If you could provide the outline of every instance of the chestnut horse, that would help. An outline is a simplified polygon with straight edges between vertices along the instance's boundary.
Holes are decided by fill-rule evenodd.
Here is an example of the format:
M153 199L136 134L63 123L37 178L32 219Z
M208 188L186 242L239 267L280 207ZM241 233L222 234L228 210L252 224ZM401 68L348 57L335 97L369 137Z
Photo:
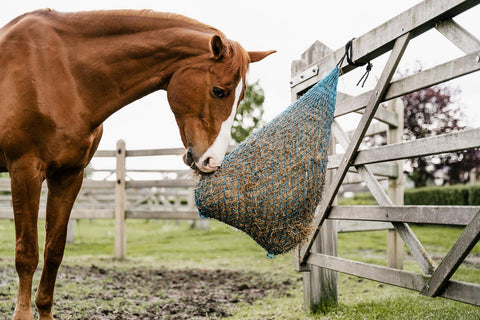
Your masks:
M109 116L129 103L159 89L167 90L168 101L175 116L183 143L186 149L185 162L203 172L213 172L220 166L226 151L234 115L245 90L245 78L249 63L261 60L275 51L247 52L236 42L229 40L220 31L196 21L179 15L146 11L109 11L70 13L62 13L51 10L39 10L16 18L0 30L0 171L10 172L16 237L15 264L19 279L18 297L13 320L33 319L31 308L32 277L39 260L37 225L41 184L46 178L48 187L43 269L35 300L40 319L52 319L53 294L57 273L63 257L66 237L66 228L72 207L82 183L84 169L95 152L102 134L102 124Z

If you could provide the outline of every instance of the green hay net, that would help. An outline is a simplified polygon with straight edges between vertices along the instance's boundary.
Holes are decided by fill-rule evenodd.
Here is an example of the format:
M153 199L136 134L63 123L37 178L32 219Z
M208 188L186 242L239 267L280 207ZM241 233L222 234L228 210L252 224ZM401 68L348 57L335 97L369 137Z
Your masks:
M210 175L202 176L195 190L195 200L201 217L214 218L243 231L249 235L268 252L270 256L287 252L306 239L312 230L312 221L315 210L321 199L324 186L324 179L327 166L327 152L335 109L338 77L340 73L337 66L332 72L319 82L298 100L264 127L253 134L226 156L220 169Z

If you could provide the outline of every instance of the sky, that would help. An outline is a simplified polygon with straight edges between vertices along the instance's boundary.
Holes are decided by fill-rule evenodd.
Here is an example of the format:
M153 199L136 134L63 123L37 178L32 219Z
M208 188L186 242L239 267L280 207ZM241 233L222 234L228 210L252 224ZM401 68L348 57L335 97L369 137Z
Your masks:
M289 82L290 78L290 67L292 60L300 59L301 55L316 39L335 50L344 46L347 41L354 37L358 37L420 2L416 0L388 1L376 0L349 1L345 0L327 1L310 0L284 1L272 1L244 0L240 1L180 0L171 1L119 0L45 1L39 0L21 1L3 1L0 5L0 25L3 25L20 14L41 8L49 8L61 11L78 11L106 9L151 9L182 14L218 28L231 39L237 41L247 50L265 50L276 49L277 53L255 64L251 64L247 81L252 82L258 80L266 95L264 119L268 121L288 107L291 101ZM158 91L127 106L110 117L104 124L104 133L99 149L114 149L118 139L126 140L127 149L144 149L182 147L180 137L164 91ZM464 55L434 29L410 42L399 68L413 68L418 61L425 69ZM480 127L480 90L476 89L480 81L480 72L449 83L463 91L458 100L467 116L469 126ZM383 56L373 61L374 67L364 89L354 87L363 70L357 70L350 75L340 78L339 90L352 94L357 94L373 88L385 61ZM480 4L454 19L476 37L480 39ZM342 124L346 130L354 129L356 122L355 118L345 119ZM92 163L97 167L108 166L106 160L96 160ZM159 162L148 165L158 168L165 165ZM143 165L132 160L126 164Z

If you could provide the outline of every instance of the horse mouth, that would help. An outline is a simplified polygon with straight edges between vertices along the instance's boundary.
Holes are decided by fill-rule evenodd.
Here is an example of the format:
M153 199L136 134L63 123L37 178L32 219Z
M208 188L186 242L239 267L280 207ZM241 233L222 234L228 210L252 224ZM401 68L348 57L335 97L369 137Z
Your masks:
M186 150L188 151L183 155L183 159L184 163L196 172L202 175L208 175L212 173L218 169L218 166L210 166L207 161L204 165L198 166L194 160L192 153L190 150Z

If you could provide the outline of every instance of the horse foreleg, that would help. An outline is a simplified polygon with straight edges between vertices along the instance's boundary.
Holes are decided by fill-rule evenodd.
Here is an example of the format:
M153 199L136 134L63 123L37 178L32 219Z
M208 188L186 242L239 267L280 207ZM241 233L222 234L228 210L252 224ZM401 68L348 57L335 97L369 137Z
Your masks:
M72 175L55 175L47 178L49 192L48 193L46 219L46 236L44 248L44 264L40 281L36 296L35 302L40 316L40 320L49 320L53 319L52 312L54 289L58 270L63 258L67 231L67 226L72 208L77 195L80 189L83 179L83 171Z
M15 225L16 242L15 255L15 264L19 279L17 302L13 319L16 320L32 320L31 301L32 278L38 263L38 244L37 225L40 193L42 183L44 179L44 172L38 164L29 160L18 160L10 166L11 187Z

